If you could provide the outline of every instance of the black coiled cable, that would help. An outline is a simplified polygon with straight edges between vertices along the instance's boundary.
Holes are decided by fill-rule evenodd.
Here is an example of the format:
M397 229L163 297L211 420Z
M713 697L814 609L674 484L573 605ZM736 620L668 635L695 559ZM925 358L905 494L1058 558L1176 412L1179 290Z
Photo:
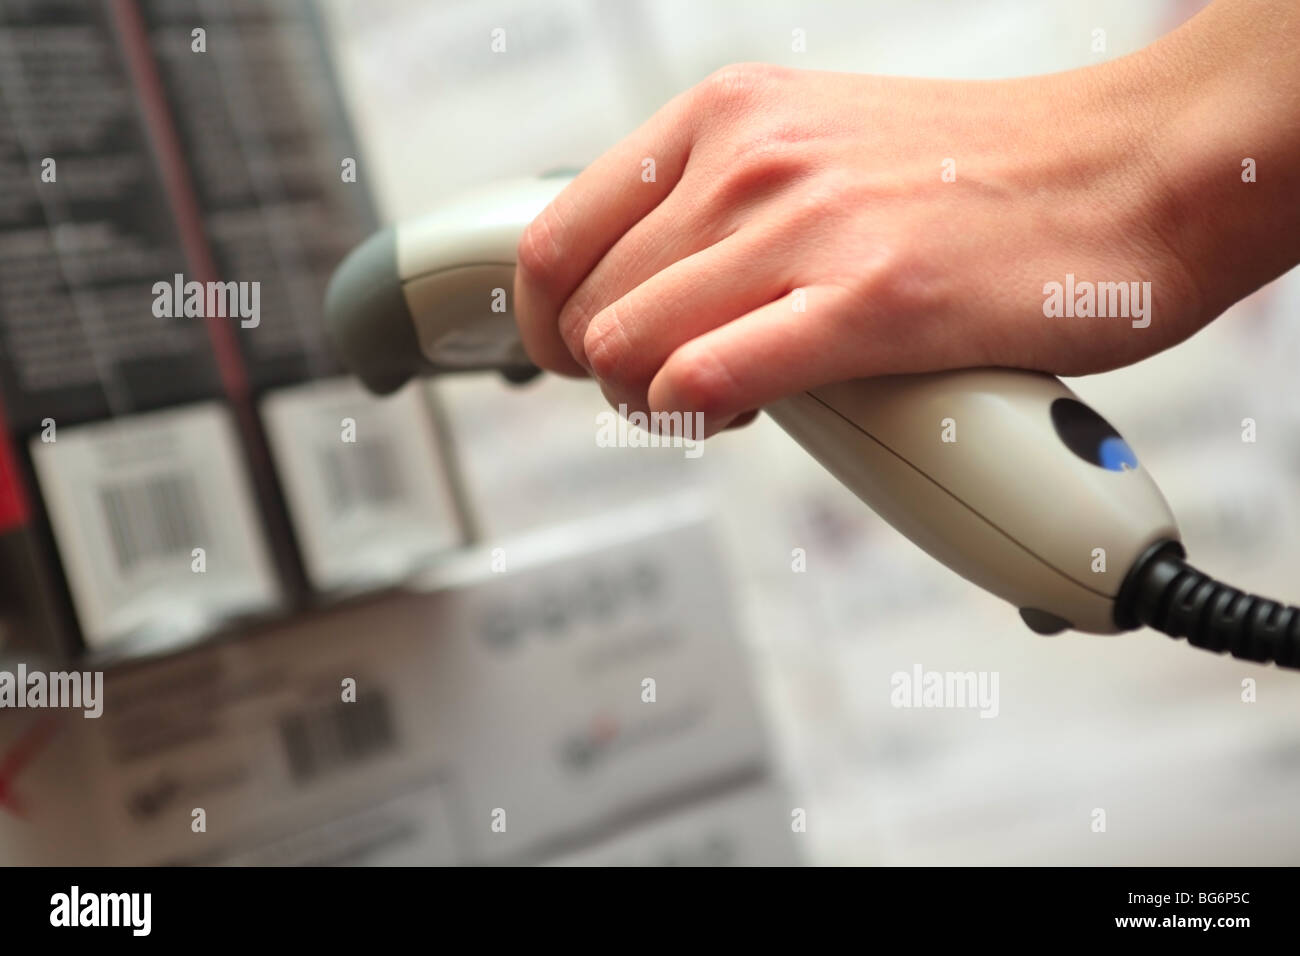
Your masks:
M1132 567L1122 586L1116 602L1115 621L1124 629L1147 625L1174 638L1185 637L1191 645L1218 653L1229 652L1235 657L1258 662L1272 661L1283 667L1300 668L1300 609L1227 586L1184 562L1185 551L1178 542L1168 541L1153 545Z

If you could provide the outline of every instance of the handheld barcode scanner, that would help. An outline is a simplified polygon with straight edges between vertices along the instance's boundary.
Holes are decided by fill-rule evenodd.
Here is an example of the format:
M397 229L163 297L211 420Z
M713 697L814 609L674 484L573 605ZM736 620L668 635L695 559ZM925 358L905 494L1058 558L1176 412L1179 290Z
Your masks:
M1254 660L1300 667L1300 611L1223 586L1185 564L1175 519L1158 488L1119 433L1054 376L1020 370L976 369L849 381L812 390L765 408L775 421L864 502L924 550L970 581L1015 605L1028 626L1041 634L1073 629L1111 634L1147 624L1204 648ZM518 381L535 372L522 348L512 313L492 311L493 299L511 295L517 242L528 224L569 180L567 176L500 182L424 217L384 229L356 248L336 270L326 294L327 331L344 363L377 394L393 391L418 374L495 369Z

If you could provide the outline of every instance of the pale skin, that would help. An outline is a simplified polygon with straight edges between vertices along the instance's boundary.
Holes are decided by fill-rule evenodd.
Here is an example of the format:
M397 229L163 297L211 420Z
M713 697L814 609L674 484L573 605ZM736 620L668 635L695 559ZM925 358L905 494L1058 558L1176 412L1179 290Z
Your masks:
M703 412L708 434L749 420L762 405L819 385L858 377L990 365L1081 375L1130 364L1185 340L1235 302L1300 262L1300 9L1295 0L1218 0L1182 27L1138 53L1079 71L1004 81L940 81L807 71L751 63L724 68L673 100L582 172L528 227L519 245L514 305L526 349L535 363L556 373L594 376L610 403L642 411ZM1043 285L1069 273L1090 281L1151 282L1151 324L1138 329L1122 318L1045 318ZM1255 162L1255 182L1242 182L1245 159ZM654 181L645 181L646 159L654 160Z

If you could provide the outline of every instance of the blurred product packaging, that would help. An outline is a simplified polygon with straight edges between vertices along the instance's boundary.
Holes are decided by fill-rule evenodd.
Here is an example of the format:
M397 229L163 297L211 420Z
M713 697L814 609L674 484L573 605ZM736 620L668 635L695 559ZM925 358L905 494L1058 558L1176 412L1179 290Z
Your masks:
M380 401L342 374L321 336L324 281L344 254L375 227L368 170L340 105L317 6L301 2L5 2L0 10L0 386L0 579L4 669L51 675L105 671L96 718L71 710L25 708L1 711L0 862L21 863L456 864L599 860L706 864L796 861L786 797L774 779L722 563L699 500L637 512L612 502L596 525L545 519L546 530L470 547L478 522L470 508L438 397L418 383ZM509 472L510 445L502 445L491 468Z

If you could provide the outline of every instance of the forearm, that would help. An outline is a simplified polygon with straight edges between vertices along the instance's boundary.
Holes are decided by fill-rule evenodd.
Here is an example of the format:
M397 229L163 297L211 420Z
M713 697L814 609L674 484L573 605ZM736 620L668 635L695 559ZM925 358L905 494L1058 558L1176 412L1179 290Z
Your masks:
M1237 300L1300 263L1300 55L1300 4L1292 0L1218 0L1188 23L1134 57L1140 68L1130 71L1128 83L1167 90L1145 101L1152 105L1153 144L1168 184L1160 205L1161 231L1191 272L1201 298L1201 321L1209 321Z

